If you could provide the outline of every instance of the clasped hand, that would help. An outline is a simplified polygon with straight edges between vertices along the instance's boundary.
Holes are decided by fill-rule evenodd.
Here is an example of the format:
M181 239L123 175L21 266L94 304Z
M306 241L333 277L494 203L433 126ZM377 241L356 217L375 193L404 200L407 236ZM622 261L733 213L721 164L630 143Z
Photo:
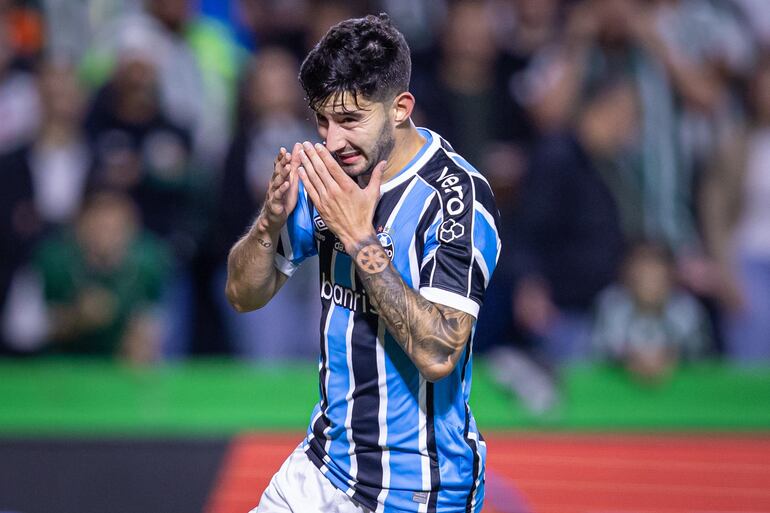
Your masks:
M309 196L319 214L329 228L340 240L350 254L364 240L374 235L372 222L376 206L380 196L380 186L385 165L385 160L378 163L371 175L369 183L365 188L361 188L355 180L347 175L331 154L323 145L304 142L299 150L299 157L301 164L298 168L298 173Z

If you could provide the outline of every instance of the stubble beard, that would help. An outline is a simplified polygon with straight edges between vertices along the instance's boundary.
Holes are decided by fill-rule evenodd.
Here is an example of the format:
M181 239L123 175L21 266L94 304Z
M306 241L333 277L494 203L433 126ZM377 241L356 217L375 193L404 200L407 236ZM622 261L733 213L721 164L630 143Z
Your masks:
M358 181L364 185L368 183L372 173L377 164L383 160L387 160L395 146L395 138L386 122L382 128L373 147L370 152L364 153L366 160L367 167L358 173L347 173L352 178Z

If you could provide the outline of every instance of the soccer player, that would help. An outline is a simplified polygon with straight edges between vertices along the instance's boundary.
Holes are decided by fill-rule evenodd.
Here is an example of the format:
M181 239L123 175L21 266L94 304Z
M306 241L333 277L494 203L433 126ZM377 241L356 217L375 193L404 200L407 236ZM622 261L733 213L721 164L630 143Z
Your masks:
M416 101L408 91L411 68L409 49L403 36L383 14L344 21L331 28L305 59L299 76L324 144L301 143L279 153L264 207L246 235L236 243L229 255L227 297L239 312L264 306L304 259L318 254L322 311L319 374L320 399L312 414L307 436L275 475L254 512L480 512L483 499L486 448L467 403L470 391L472 335L484 292L499 257L498 215L491 190L485 178L433 131L415 127L410 118Z

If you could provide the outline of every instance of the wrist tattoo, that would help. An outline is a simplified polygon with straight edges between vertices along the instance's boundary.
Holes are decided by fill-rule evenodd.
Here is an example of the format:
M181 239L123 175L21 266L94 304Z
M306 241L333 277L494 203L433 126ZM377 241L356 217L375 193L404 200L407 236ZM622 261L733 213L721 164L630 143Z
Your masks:
M368 243L357 252L355 256L355 260L361 270L368 274L375 274L381 272L388 267L390 260L379 242L377 241L372 243Z
M272 247L272 243L261 238L257 238L257 242L261 245L266 248L268 248Z

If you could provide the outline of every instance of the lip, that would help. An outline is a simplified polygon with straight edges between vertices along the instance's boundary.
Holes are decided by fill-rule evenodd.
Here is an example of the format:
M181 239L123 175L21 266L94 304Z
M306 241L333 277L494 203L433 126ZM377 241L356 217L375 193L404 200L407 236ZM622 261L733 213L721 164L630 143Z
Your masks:
M355 163L361 156L361 154L357 152L353 153L343 154L338 154L339 160L344 164L349 165Z

